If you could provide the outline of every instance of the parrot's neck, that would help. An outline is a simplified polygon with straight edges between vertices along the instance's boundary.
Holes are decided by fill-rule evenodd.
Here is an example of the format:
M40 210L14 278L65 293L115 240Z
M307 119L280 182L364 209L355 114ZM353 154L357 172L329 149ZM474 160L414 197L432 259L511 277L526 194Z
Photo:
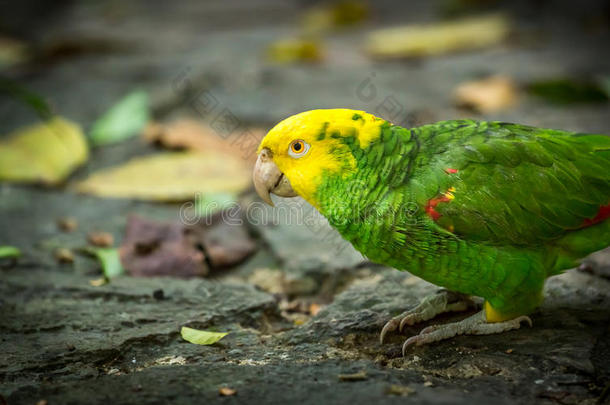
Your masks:
M388 221L395 221L397 215L407 215L414 210L414 202L404 201L396 201L397 194L392 191L397 185L405 184L414 169L420 146L417 132L386 123L381 128L380 138L363 148L356 144L352 148L352 152L357 162L357 170L347 177L336 174L326 174L312 203L346 239L355 244L362 238L363 233L375 231L379 226L388 226Z

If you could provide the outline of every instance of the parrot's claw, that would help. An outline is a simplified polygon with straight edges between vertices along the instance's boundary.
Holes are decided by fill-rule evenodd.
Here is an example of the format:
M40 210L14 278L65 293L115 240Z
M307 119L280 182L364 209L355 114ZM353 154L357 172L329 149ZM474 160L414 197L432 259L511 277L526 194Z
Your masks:
M403 358L409 346L420 346L425 344L439 341L453 337L457 335L468 334L483 335L500 333L506 331L520 328L522 322L527 322L531 328L532 322L528 316L522 316L503 322L488 323L486 320L485 311L481 311L461 321L447 324L430 326L424 329L417 335L411 337L406 340L403 345L402 350Z
M418 306L393 318L384 325L380 335L380 343L383 344L386 334L397 329L401 332L406 325L413 325L417 323L431 319L442 313L449 312L455 312L464 311L475 306L475 303L468 296L450 291L446 290L442 290L431 296L426 297Z

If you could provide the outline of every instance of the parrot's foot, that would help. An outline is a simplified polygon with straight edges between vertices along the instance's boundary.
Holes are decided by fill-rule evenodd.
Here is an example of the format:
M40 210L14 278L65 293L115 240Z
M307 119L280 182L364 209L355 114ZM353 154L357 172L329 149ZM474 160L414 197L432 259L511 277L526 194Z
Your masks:
M475 303L466 295L446 290L441 290L437 293L427 297L416 307L397 316L388 321L383 328L380 335L380 342L382 344L387 333L394 331L398 328L401 333L405 325L410 325L431 319L442 313L449 312L456 312L463 311L475 307Z
M439 341L453 337L457 335L468 334L483 335L500 333L506 331L520 328L522 322L527 322L531 328L532 322L528 316L521 316L507 321L490 323L486 321L485 311L483 310L461 321L442 325L433 325L425 328L418 334L407 339L404 343L402 349L403 357L408 347L412 345L419 346L425 344Z

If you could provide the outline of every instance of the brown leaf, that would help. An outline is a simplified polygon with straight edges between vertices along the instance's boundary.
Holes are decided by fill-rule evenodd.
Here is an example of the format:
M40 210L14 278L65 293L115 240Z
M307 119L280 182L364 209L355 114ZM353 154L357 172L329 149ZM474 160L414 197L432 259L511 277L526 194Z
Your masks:
M224 211L214 214L211 218L200 221L196 224L188 227L188 232L192 234L196 241L202 245L210 264L214 268L223 268L235 265L243 261L255 251L256 245L250 236L245 226L230 222L228 211Z
M454 93L454 97L455 101L458 106L466 107L483 113L487 113L502 110L508 108L516 102L518 90L514 82L509 78L505 76L492 76L481 80L471 81L460 84L456 89Z
M119 250L122 264L132 276L144 277L151 276L162 276L166 275L183 278L187 278L207 275L208 271L203 252L199 249L190 237L186 235L182 223L164 223L145 219L132 214L128 219L125 238Z
M158 143L168 148L177 149L186 149L203 152L220 152L251 162L256 160L256 149L265 134L265 130L258 128L250 128L242 132L225 136L204 123L189 119L179 119L168 124L152 123L148 125L143 134L145 141ZM242 142L246 139L240 139L240 136L248 137L247 142Z

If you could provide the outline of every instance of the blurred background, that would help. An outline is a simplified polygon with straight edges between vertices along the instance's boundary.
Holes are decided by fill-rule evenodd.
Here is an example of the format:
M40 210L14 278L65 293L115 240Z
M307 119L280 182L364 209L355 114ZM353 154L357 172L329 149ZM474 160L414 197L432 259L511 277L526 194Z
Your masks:
M275 210L261 205L250 181L257 143L274 124L291 115L314 108L350 108L366 111L405 127L458 118L497 120L579 132L610 134L610 5L609 1L391 0L284 1L260 0L186 1L39 1L0 1L0 308L4 308L0 380L11 403L90 395L101 400L94 378L122 375L124 379L103 382L141 388L120 393L127 402L149 384L162 384L168 375L187 380L175 366L187 364L217 370L206 387L180 389L214 397L229 381L258 381L259 392L248 382L227 388L261 399L266 391L290 400L290 391L275 390L274 381L280 375L311 381L286 362L261 377L238 361L250 359L246 366L271 364L289 351L286 341L310 344L300 355L309 359L333 352L339 360L319 370L335 382L337 373L398 364L398 337L392 350L376 344L376 332L386 319L435 288L408 275L371 264L338 237L311 207L297 199L279 201ZM499 392L480 385L487 396L510 390L513 399L533 400L546 386L522 392L509 387L542 378L558 365L590 379L589 389L571 388L567 395L577 401L601 397L610 362L578 363L579 357L606 358L610 344L583 354L581 343L603 329L579 329L577 314L572 329L550 333L571 356L549 359L550 368L521 359L522 377L496 381ZM610 275L610 260L602 254L588 261L573 278L557 280L555 300L579 292L582 306L603 308L589 318L591 325L607 324L608 294L603 292ZM424 384L419 376L382 371L384 378L371 378L361 392L355 389L336 400L411 394L412 384ZM419 372L438 376L436 393L417 388L421 399L468 400L451 390L477 383L455 381L440 358L451 359L440 347ZM220 346L185 346L177 331L183 326L231 332ZM478 377L517 367L506 360L501 336L484 340L493 353ZM532 338L529 356L538 356L550 337L540 334ZM140 383L131 374L161 365L170 367ZM349 335L366 337L322 347L321 339ZM400 386L389 393L371 387L389 381ZM148 399L174 395L172 387L165 387ZM377 355L384 357L375 363L356 363ZM571 347L564 338L583 333ZM219 357L231 364L221 367Z

